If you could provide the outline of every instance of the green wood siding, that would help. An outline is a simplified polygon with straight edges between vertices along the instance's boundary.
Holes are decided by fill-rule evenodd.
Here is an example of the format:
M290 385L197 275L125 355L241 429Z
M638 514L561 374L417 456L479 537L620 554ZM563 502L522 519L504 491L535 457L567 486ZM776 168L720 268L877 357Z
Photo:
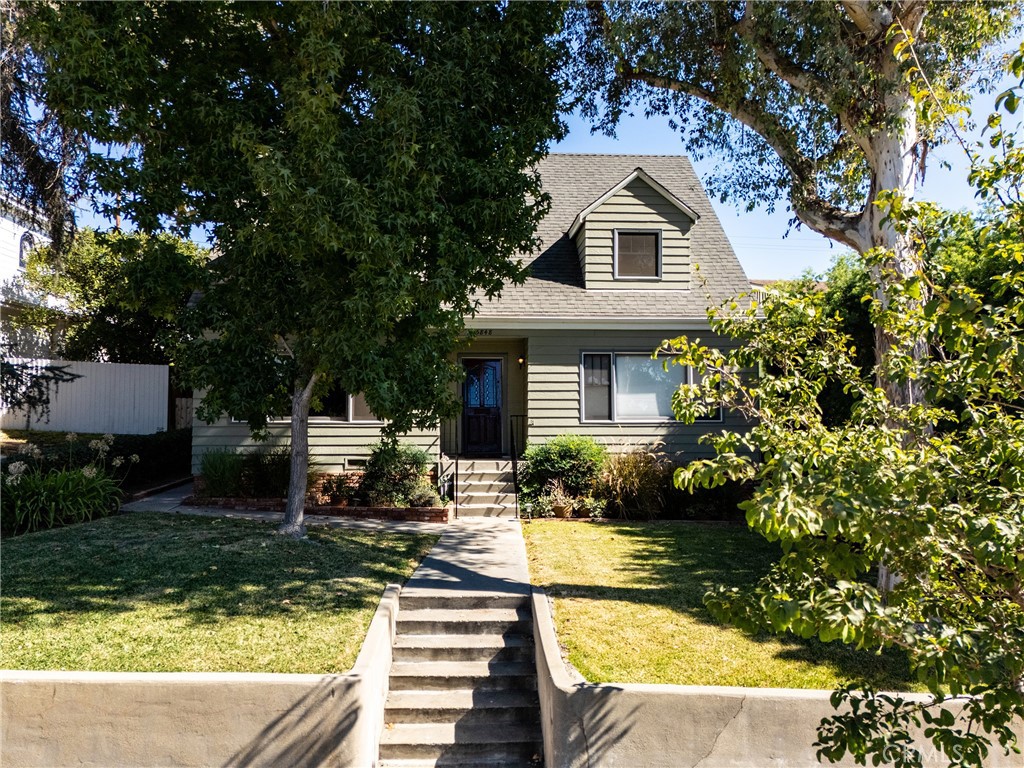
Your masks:
M637 178L588 215L576 238L586 289L618 289L639 288L647 290L678 290L691 288L691 250L689 233L693 221L644 181ZM634 230L660 230L662 240L662 275L660 280L642 280L613 277L614 233L615 229Z

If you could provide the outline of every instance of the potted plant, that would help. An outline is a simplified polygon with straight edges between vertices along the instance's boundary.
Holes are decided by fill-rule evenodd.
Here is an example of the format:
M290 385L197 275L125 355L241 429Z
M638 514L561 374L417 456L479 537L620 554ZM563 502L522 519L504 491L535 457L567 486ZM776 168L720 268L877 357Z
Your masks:
M560 480L555 479L547 484L546 493L555 517L560 518L567 518L571 516L572 512L573 499L566 491Z

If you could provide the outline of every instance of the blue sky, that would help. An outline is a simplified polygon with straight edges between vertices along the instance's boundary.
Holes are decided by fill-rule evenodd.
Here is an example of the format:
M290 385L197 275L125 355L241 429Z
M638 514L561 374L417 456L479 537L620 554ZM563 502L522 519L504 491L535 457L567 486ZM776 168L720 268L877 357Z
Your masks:
M788 225L792 215L782 202L771 215L762 209L746 213L741 199L722 204L712 199L717 214L749 279L781 279L797 277L809 271L820 273L827 269L834 257L847 249L804 227L797 229ZM615 138L592 133L588 122L574 115L568 119L569 135L552 150L556 152L664 154L681 154L685 152L679 133L670 129L666 118L623 117ZM968 161L962 147L949 143L929 153L925 183L918 191L917 198L932 200L950 209L975 207L973 192L967 182ZM990 111L996 95L986 94L975 97L974 114L982 123ZM694 165L703 179L716 160L712 157ZM976 130L967 137L971 143L980 139L980 131ZM1007 79L996 92L1014 84ZM1015 121L1019 127L1023 115L1018 115Z

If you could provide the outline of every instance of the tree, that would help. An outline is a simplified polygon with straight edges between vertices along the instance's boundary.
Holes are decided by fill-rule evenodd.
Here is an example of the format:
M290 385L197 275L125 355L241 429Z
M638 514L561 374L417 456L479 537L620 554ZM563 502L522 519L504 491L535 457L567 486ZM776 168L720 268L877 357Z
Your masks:
M916 247L925 269L913 277L891 276L889 303L873 302L871 319L897 342L876 373L897 382L919 380L925 401L910 409L891 402L864 372L842 318L827 311L824 292L780 292L758 312L711 312L716 330L743 339L739 349L723 353L680 337L669 345L679 362L709 369L701 385L682 388L673 403L678 416L689 421L721 400L758 421L747 434L724 433L709 438L717 456L676 472L682 486L714 486L728 479L752 479L759 483L752 499L744 504L750 525L782 546L784 555L770 573L750 591L720 590L705 599L714 614L749 630L764 629L871 647L902 647L930 696L923 702L852 687L835 692L833 703L848 709L821 723L818 756L835 761L850 752L862 765L868 757L902 766L922 765L908 730L916 724L953 765L982 766L993 743L1019 752L1013 719L1024 717L1024 419L1020 399L1024 378L1024 148L1000 129L998 116L990 122L1000 156L971 170L972 184L993 209L982 224L960 214L937 218L932 207L890 197L885 212L894 227ZM967 285L945 283L946 264L964 263L968 254L1005 267L992 286L994 302ZM849 422L831 425L823 421L818 399L827 382L837 379L856 395ZM877 562L888 562L903 578L886 594L868 578ZM908 340L925 338L931 354L916 357ZM1024 91L1024 45L1012 65ZM875 269L887 263L886 255L870 251L866 258Z
M750 207L786 199L797 219L816 231L863 254L874 248L884 248L888 256L871 267L877 300L888 302L887 282L914 275L922 267L911 242L887 219L878 203L887 190L909 199L924 171L929 148L949 137L950 117L962 111L971 85L986 82L984 65L993 45L1014 29L1021 10L1017 3L848 0L838 3L729 2L725 3L590 3L576 6L571 27L577 51L575 79L584 97L584 113L596 119L598 127L612 131L620 115L641 100L648 115L668 115L685 133L685 145L696 156L712 151L723 158L710 184L724 199L731 194L746 199ZM883 381L892 402L917 403L921 394L915 381L906 381L902 391ZM876 354L883 357L895 341L879 328L875 340ZM911 340L919 356L924 354L923 340Z
M74 234L76 221L74 206L83 189L81 165L86 149L82 134L69 130L56 112L47 107L42 89L45 82L42 63L19 30L19 22L30 10L29 4L12 0L0 0L0 116L0 184L5 192L0 198L0 206L44 221L54 250L60 254L69 246Z
M547 4L326 4L134 3L34 7L30 28L34 45L45 62L49 103L96 142L127 147L122 157L91 157L86 164L102 192L121 195L121 211L143 229L207 225L218 243L206 288L191 317L195 330L207 330L182 359L197 386L206 389L200 415L212 419L229 412L260 432L270 416L291 413L291 480L283 532L302 534L310 403L332 386L364 395L391 435L432 424L455 408L456 366L448 359L477 303L498 293L505 281L522 278L515 255L533 249L535 226L548 205L532 166L560 132L557 35L563 10Z
M60 256L49 246L36 249L29 258L24 277L27 290L53 299L47 303L27 307L12 323L47 330L59 327L57 353L62 359L106 361L118 363L165 364L173 363L173 349L184 342L186 336L181 321L193 291L200 283L207 252L191 242L168 235L149 236L139 233L103 232L87 229L80 231L67 252Z

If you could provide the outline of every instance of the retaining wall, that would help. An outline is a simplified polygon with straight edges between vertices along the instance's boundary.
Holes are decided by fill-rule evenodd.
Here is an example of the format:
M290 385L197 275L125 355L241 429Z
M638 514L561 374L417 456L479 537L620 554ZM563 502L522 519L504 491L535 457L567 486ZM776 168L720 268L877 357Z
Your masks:
M325 765L367 768L376 759L387 691L400 586L387 586L352 670L334 675L219 673L127 673L0 671L0 751L4 768L23 766L207 766L312 766Z
M835 713L829 699L831 691L629 684L591 684L572 677L561 656L548 600L543 592L535 589L532 598L537 668L546 768L775 768L819 767L813 746L820 720ZM985 765L991 768L1021 768L1021 755L1004 756L998 747L993 748ZM947 766L927 740L917 741L928 766ZM856 764L848 758L837 765L851 766ZM1024 743L1024 726L1017 737Z

